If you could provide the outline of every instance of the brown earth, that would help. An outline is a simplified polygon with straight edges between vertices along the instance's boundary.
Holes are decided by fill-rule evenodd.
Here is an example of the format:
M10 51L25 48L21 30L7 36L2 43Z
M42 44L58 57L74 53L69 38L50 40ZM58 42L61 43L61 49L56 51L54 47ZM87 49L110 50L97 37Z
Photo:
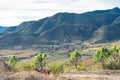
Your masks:
M91 73L87 73L87 72L83 74L77 73L73 73L75 74L69 73L60 75L61 78L64 78L64 80L120 80L120 72L115 74L110 73L112 74L103 74Z
M0 74L0 80L120 80L120 70L115 70L117 71L113 70L110 71L109 69L108 71L106 70L99 73L97 72L98 73L94 72L84 72L86 71L82 72L77 72L61 73L58 77L54 77L52 74L48 75L42 74L33 70L31 71L21 71L19 72L12 69L11 71L7 70L6 69L1 67Z

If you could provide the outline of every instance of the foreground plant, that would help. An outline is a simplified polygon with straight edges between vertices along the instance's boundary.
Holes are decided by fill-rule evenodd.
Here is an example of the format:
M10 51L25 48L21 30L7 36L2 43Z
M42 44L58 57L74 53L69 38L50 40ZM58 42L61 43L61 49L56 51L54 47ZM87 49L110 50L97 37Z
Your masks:
M10 66L14 67L18 62L19 60L20 59L16 56L12 56L9 60L9 62Z
M76 70L78 68L78 64L81 62L79 62L81 58L81 55L76 49L70 56L69 62L76 66Z

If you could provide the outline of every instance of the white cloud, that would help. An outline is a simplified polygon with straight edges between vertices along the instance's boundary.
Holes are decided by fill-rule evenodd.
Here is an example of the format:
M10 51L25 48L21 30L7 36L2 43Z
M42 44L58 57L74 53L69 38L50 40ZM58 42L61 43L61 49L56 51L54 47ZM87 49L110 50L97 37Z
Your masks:
M29 20L35 20L45 17L50 16L56 13L61 12L71 12L80 13L88 11L96 10L101 9L108 9L118 6L116 7L120 7L119 2L120 4L120 0L0 0L0 25L6 26L17 25L24 21Z

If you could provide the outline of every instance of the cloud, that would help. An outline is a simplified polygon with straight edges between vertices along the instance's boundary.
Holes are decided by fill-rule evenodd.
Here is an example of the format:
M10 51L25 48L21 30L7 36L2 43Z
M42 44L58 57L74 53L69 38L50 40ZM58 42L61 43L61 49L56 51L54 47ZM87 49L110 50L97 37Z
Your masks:
M13 18L20 19L35 19L39 17L37 16L16 16Z
M68 12L81 13L83 12L95 10L108 9L115 7L120 7L119 2L120 4L120 0L0 0L0 25L17 25L22 22L28 20L35 20L45 17L53 15L56 13L61 12Z
M37 4L48 3L56 3L61 1L55 0L33 0L32 2Z

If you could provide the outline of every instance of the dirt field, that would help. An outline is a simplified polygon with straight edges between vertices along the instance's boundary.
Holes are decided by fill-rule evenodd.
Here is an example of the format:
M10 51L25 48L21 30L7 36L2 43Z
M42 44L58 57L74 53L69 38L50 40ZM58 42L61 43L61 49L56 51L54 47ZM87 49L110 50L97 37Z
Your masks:
M56 80L54 77L48 76L44 74L39 73L34 71L21 71L23 72L9 73L6 75L0 75L0 80Z
M120 73L116 74L108 74L110 75L106 74L100 74L92 73L78 74L74 73L74 74L67 73L69 74L63 74L59 76L62 78L66 78L66 80L120 80Z
M77 73L69 73L65 74L67 73L63 74L63 73L58 76L59 77L55 77L51 74L52 75L47 75L43 74L33 71L21 71L23 72L9 73L6 75L0 75L0 80L120 80L120 75L119 77L120 73L118 74L113 74L107 75L109 74L103 74L89 73L83 73L85 74Z
M29 58L34 55L38 53L38 51L26 50L1 50L0 52L0 56L1 55L5 57L9 57L13 55L16 55L20 58Z

